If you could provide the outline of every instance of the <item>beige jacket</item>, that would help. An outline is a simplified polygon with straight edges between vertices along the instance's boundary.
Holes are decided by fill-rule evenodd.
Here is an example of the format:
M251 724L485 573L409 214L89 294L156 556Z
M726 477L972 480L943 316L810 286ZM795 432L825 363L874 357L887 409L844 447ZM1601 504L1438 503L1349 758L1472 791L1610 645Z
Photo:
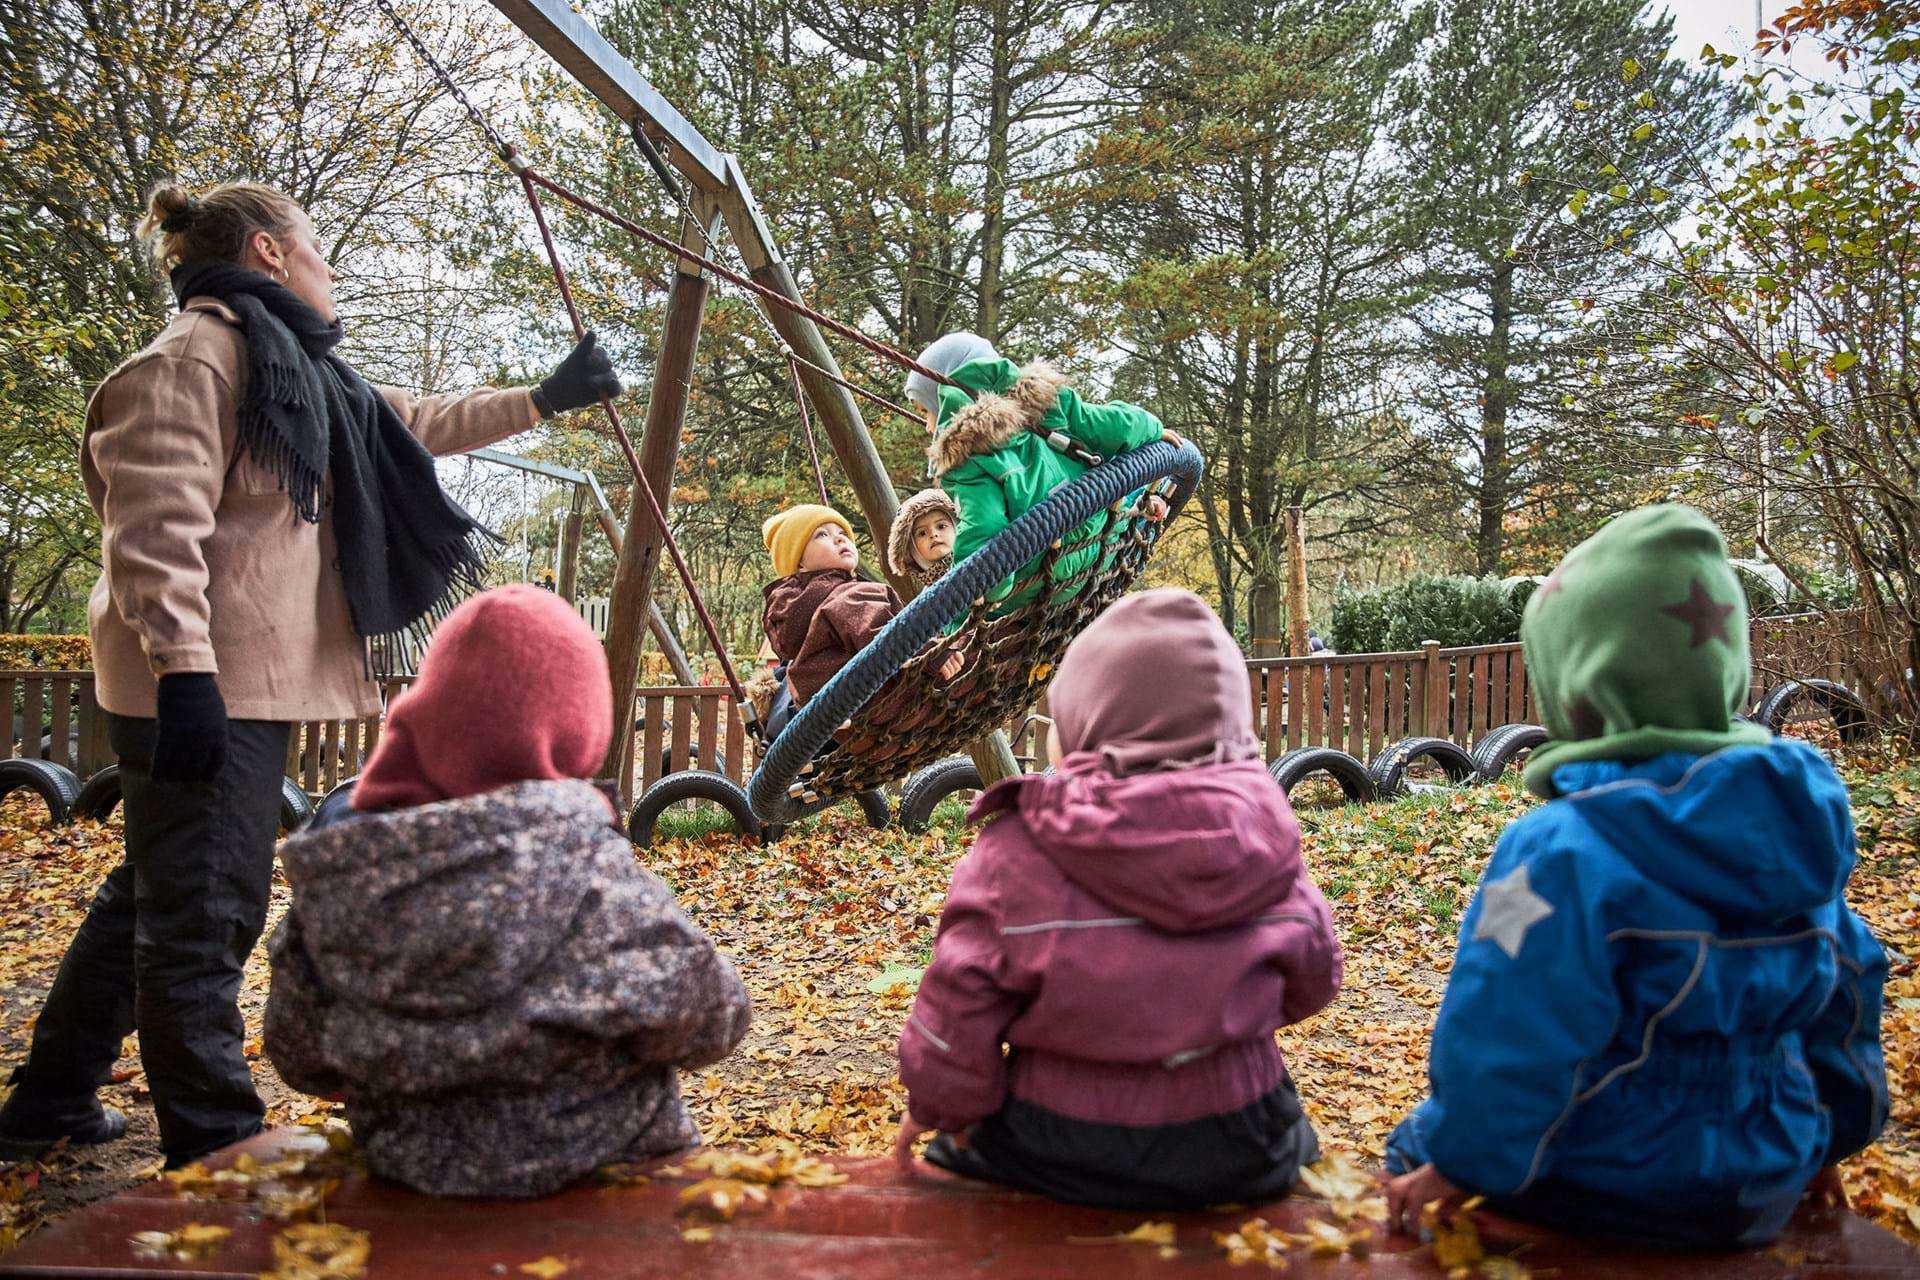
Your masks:
M316 525L301 521L273 475L237 446L237 408L246 374L243 342L234 313L214 299L193 299L153 342L105 379L88 404L80 461L88 496L101 521L103 571L90 597L89 618L99 703L112 713L153 717L157 677L176 672L215 672L231 718L252 720L357 718L380 710L379 688L365 676L362 642L353 630L338 569L330 508ZM384 386L380 391L426 447L438 456L477 448L531 427L539 419L527 388L419 398Z

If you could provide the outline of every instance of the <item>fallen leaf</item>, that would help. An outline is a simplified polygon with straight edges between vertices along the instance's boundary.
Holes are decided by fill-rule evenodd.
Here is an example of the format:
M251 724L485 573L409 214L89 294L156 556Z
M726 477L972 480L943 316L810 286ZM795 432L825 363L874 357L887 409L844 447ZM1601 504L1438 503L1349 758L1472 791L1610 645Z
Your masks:
M261 1280L355 1280L364 1275L370 1252L370 1241L367 1233L337 1224L299 1223L288 1227L275 1236L272 1245L274 1264L270 1271L262 1274Z
M1176 1226L1170 1222L1146 1221L1128 1232L1099 1236L1067 1236L1069 1243L1086 1244L1141 1243L1163 1246L1174 1246L1176 1235Z
M736 1178L715 1177L702 1180L680 1191L678 1212L701 1211L712 1213L722 1220L730 1220L742 1206L749 1203L764 1205L769 1198L763 1185L744 1182Z
M205 1224L189 1223L170 1232L153 1230L136 1233L131 1239L138 1256L154 1260L170 1258L181 1261L206 1260L231 1236L231 1228Z
M696 1243L707 1243L714 1240L716 1233L716 1229L710 1226L698 1226L682 1229L681 1238L686 1241Z
M572 1269L569 1264L554 1256L548 1255L531 1262L520 1264L518 1270L522 1273L535 1277L539 1280L555 1280Z

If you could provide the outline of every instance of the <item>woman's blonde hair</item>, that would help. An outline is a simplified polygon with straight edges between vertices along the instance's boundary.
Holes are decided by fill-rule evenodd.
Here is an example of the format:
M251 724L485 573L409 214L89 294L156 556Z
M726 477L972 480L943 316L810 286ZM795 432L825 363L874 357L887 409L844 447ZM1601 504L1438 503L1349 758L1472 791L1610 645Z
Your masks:
M214 261L240 263L252 234L263 231L277 238L292 232L298 202L273 187L251 182L223 182L196 194L178 183L162 183L150 193L146 212L135 231L164 272L183 262Z

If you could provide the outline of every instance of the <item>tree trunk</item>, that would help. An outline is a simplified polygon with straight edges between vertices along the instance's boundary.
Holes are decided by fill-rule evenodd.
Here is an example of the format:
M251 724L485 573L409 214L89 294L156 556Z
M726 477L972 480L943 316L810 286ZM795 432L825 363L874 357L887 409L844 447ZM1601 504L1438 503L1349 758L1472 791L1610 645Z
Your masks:
M977 297L976 330L991 342L1000 339L1000 307L1005 246L1008 151L1012 93L1009 18L1005 5L993 6L986 167L983 186L983 218L981 238L981 271Z
M1252 656L1257 658L1285 656L1284 580L1272 570L1280 563L1279 558L1268 555L1261 558L1263 562L1252 578L1249 602L1249 627Z
M1507 424L1512 390L1507 376L1510 357L1513 267L1504 263L1495 269L1489 293L1492 326L1486 352L1482 400L1482 464L1478 500L1478 526L1476 542L1477 572L1483 575L1500 573L1504 547L1504 519L1509 499L1509 464L1507 454Z

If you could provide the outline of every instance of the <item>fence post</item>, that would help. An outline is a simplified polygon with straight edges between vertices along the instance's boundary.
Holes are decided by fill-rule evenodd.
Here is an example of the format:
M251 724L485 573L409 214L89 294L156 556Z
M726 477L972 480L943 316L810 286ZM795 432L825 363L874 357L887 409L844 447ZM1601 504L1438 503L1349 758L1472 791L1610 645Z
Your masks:
M1420 712L1419 735L1447 737L1448 670L1446 661L1442 658L1440 642L1428 640L1423 643L1423 701Z

